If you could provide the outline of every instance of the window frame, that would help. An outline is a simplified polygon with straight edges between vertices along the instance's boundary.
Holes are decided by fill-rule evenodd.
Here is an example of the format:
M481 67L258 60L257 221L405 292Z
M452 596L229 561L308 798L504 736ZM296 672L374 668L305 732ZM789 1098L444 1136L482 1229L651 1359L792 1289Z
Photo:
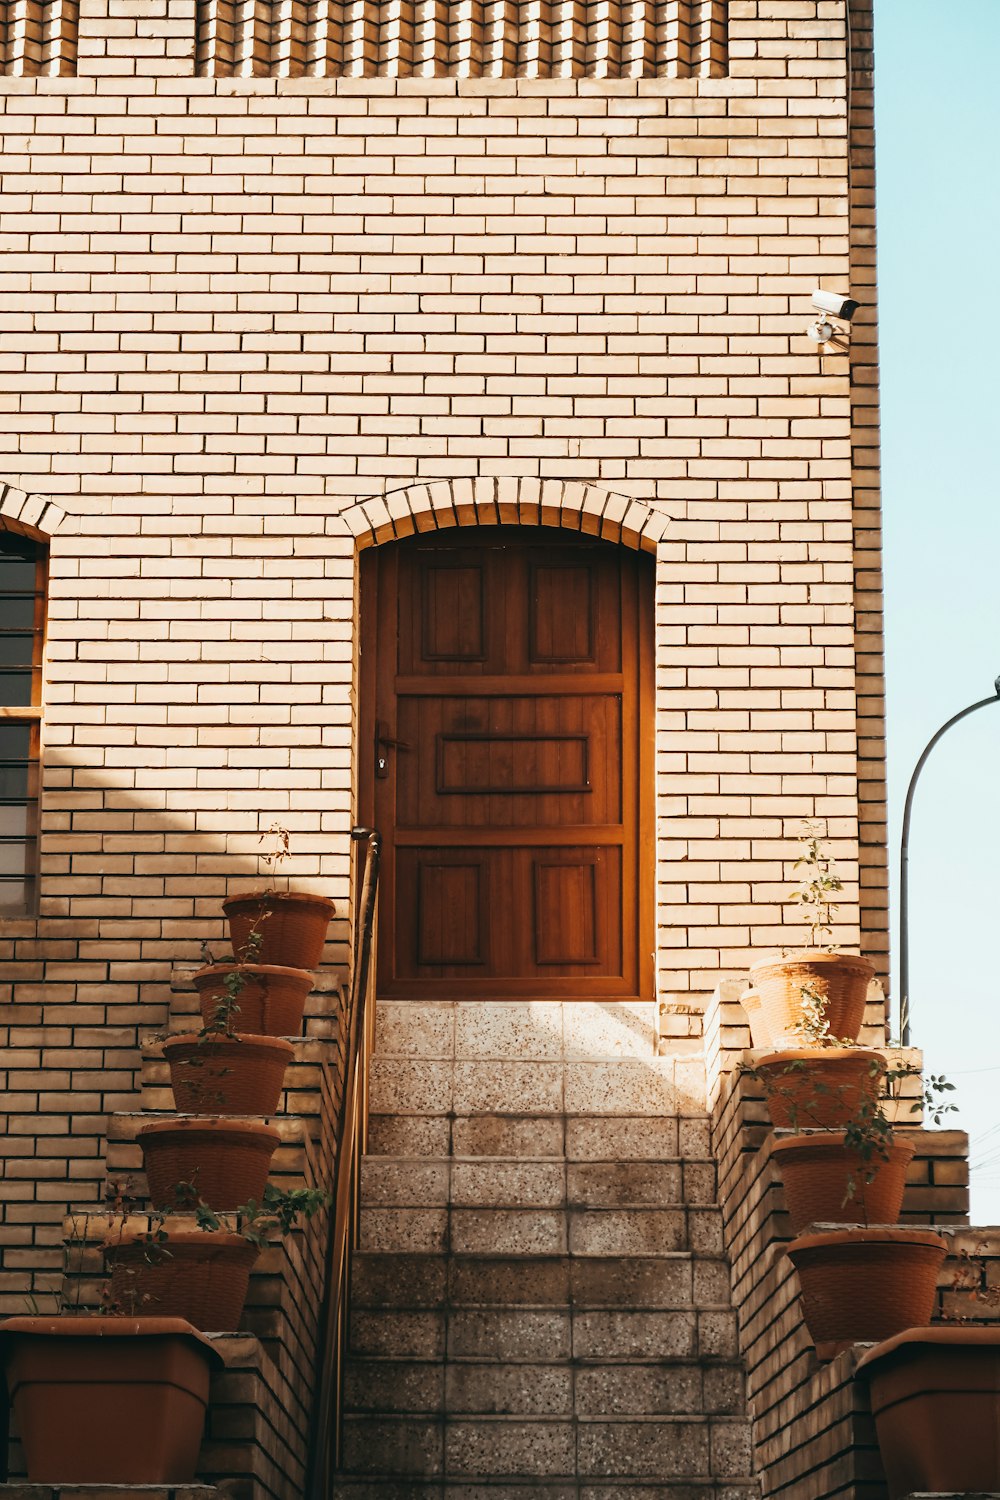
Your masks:
M25 857L22 878L25 899L16 910L0 907L1 922L32 920L38 915L41 805L42 724L43 714L43 672L46 641L49 571L49 548L46 541L4 519L0 519L0 552L23 556L34 563L34 606L32 622L31 702L25 705L0 703L0 721L26 723L30 729L27 748L28 771L26 795L19 803L12 799L7 805L23 805L28 811L24 841Z

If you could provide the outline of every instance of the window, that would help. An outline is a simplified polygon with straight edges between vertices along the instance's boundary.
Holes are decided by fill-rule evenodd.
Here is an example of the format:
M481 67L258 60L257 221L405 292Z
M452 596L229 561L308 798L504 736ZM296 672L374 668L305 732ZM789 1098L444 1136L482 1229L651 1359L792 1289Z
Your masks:
M45 547L13 532L0 531L0 918L34 914L36 903L41 673L46 602L47 554Z

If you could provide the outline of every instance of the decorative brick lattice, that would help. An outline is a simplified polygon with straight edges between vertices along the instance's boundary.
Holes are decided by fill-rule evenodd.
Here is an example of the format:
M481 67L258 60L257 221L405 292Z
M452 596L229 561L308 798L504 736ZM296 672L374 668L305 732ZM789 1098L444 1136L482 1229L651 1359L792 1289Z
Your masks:
M4 0L0 7L0 51L3 74L14 76L48 75L53 76L73 74L76 70L79 0Z
M199 0L197 54L199 73L217 76L420 76L559 78L592 77L721 77L727 70L726 5L715 0L497 0Z

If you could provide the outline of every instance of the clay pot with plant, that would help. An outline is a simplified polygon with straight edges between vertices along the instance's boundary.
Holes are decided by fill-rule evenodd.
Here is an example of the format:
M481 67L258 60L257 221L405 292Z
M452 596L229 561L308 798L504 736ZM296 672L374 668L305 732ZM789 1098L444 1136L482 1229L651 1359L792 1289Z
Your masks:
M915 1227L887 1226L870 1228L854 1226L820 1231L798 1236L784 1250L798 1273L802 1314L819 1359L826 1361L854 1343L888 1339L908 1328L929 1322L934 1306L938 1277L947 1251L946 1241L933 1231Z
M762 1085L772 1125L777 1129L839 1129L852 1119L876 1112L884 1084L887 1065L883 1055L835 1034L830 1023L826 1001L812 986L804 985L801 994L801 1017L799 1035L802 1045L766 1054L743 1072Z
M1000 1287L995 1282L997 1245L986 1238L973 1248L960 1244L951 1245L957 1264L944 1291L940 1325L912 1327L870 1350L859 1363L858 1376L868 1380L871 1406L891 1500L913 1493L987 1493L1000 1491L1000 1425L997 1421L997 1404L1000 1393L1000 1330L995 1321L1000 1303Z
M803 986L800 1034L809 1045L768 1054L744 1073L762 1085L772 1123L777 1129L797 1132L772 1142L772 1154L782 1176L788 1213L795 1233L816 1222L896 1223L902 1203L906 1168L913 1153L912 1142L895 1142L881 1099L887 1066L880 1053L857 1047L832 1033L826 1000L810 986Z
M250 1199L230 1214L212 1208L190 1183L178 1182L173 1195L179 1211L189 1212L193 1218L181 1228L162 1211L151 1216L146 1229L125 1229L105 1251L110 1277L110 1306L129 1312L137 1310L185 1318L197 1329L228 1333L238 1328L248 1291L251 1271L263 1248L330 1204L330 1193L314 1188L282 1190L268 1184L259 1199Z
M859 1223L867 1226L896 1224L902 1207L907 1171L916 1142L895 1126L902 1082L921 1077L920 1070L905 1062L889 1067L880 1056L859 1087L828 1092L821 1071L814 1071L806 1061L803 1074L796 1074L796 1086L802 1089L789 1113L789 1124L797 1133L774 1140L771 1154L782 1176L787 1210L796 1234L812 1223ZM937 1126L954 1107L945 1097L954 1087L942 1076L930 1075L911 1105L911 1113L926 1112ZM781 1084L794 1062L776 1070L764 1070L765 1091L789 1105ZM808 1123L821 1116L836 1128L803 1129L801 1121ZM845 1100L851 1105L837 1115ZM807 1091L808 1083L816 1090L811 1096Z
M129 1183L110 1180L105 1222L86 1213L74 1221L67 1277L51 1314L43 1315L32 1298L30 1316L10 1319L0 1325L0 1348L31 1484L177 1485L190 1483L195 1474L212 1372L224 1367L220 1355L183 1315L152 1315L148 1309L116 1302L109 1283L100 1288L100 1309L88 1309L86 1297L92 1242L100 1243L100 1255L110 1268L126 1241L136 1237ZM167 1236L155 1218L143 1233L148 1246L160 1246Z
M781 958L761 960L750 968L750 985L760 998L759 1018L770 1037L771 1046L791 1045L802 1038L805 1006L813 996L821 1002L833 1035L856 1042L863 1023L868 986L875 973L872 964L860 955L841 951L833 944L833 920L843 883L831 856L825 851L818 824L806 822L803 826L802 850L794 868L801 873L801 884L787 899L799 909L809 929L809 945L796 953L783 952Z
M203 1024L202 1035L206 1037L245 1035L292 1037L300 1035L306 1000L313 986L313 975L309 970L280 965L235 960L216 962L206 949L209 962L192 976L198 992Z
M893 1118L902 1081L919 1075L919 1070L904 1062L884 1071L878 1096L862 1093L857 1106L840 1131L816 1131L775 1141L771 1149L783 1179L787 1206L797 1237L785 1248L799 1275L802 1313L820 1359L828 1359L852 1342L889 1338L915 1323L930 1321L938 1276L946 1251L945 1241L930 1230L897 1226L913 1144L897 1135ZM927 1110L936 1125L954 1106L943 1097L954 1088L942 1077L931 1075L911 1105L911 1112ZM803 1234L810 1225L822 1226Z
M212 1033L204 1031L170 1036L164 1040L163 1052L169 1067L175 1106L180 1113L214 1116L272 1116L279 1108L287 1065L295 1055L293 1045L282 1037L266 1035Z
M265 888L235 893L223 901L223 909L228 919L233 952L238 963L312 970L319 966L328 930L335 908L331 898L311 893L277 889L275 883L280 867L290 856L289 833L278 824L272 824L267 833L261 835L261 842L272 841L259 857L273 879Z
M175 1202L176 1183L194 1183L198 1196L226 1211L236 1211L239 1204L263 1197L273 1155L281 1140L278 1129L252 1120L210 1117L188 1117L157 1120L141 1128L138 1135L148 1183L150 1201L157 1209Z

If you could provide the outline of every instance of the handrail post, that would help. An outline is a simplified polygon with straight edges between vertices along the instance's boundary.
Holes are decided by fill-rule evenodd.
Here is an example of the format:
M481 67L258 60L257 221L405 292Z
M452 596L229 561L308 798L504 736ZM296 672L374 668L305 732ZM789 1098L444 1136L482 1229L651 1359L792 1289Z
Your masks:
M932 750L950 728L977 710L1000 701L1000 675L994 682L994 695L976 702L949 718L929 740L917 761L909 781L904 804L900 852L900 903L899 936L900 942L899 987L900 1039L903 1046L908 1046L910 1041L909 992L908 854L909 836L913 797L920 774Z

